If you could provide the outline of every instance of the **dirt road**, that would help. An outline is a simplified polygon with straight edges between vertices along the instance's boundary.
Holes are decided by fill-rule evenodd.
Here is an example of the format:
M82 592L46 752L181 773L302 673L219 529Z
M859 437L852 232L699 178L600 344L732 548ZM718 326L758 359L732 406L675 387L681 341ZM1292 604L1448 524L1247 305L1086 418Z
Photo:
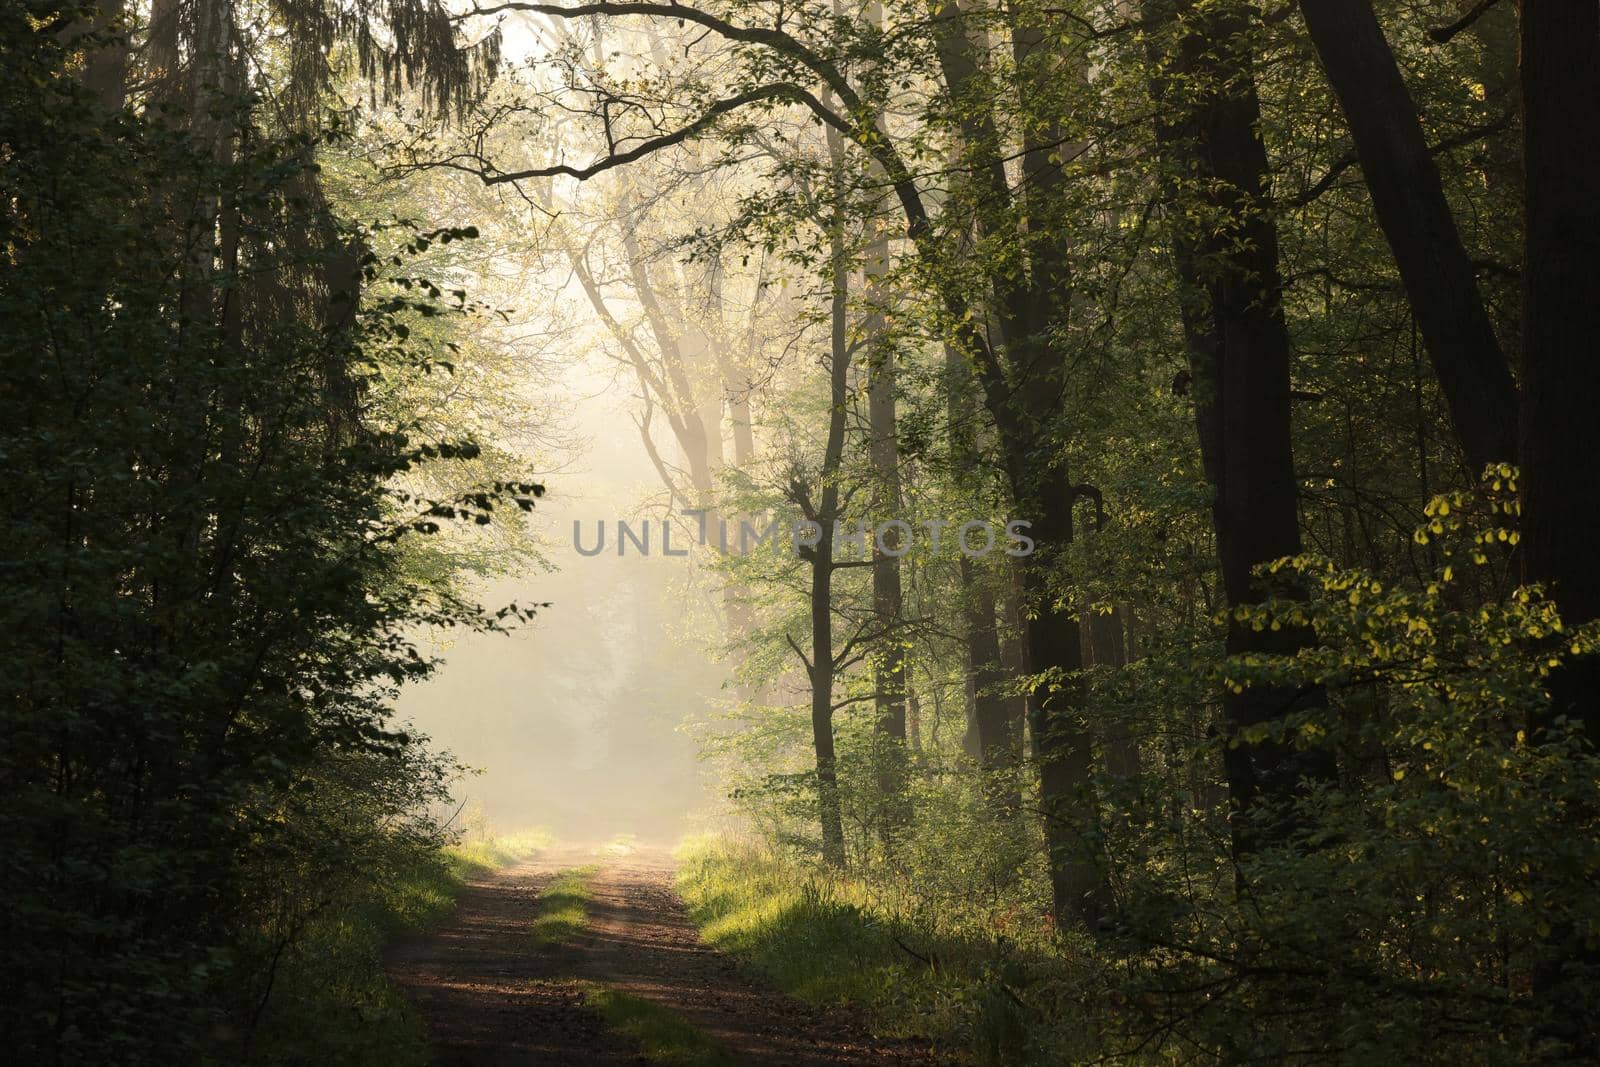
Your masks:
M599 850L560 848L469 884L453 917L438 930L395 947L388 960L390 973L417 1006L433 1036L438 1064L454 1067L645 1064L651 1062L584 1006L585 983L599 983L672 1009L731 1052L739 1062L752 1065L925 1065L934 1062L926 1050L902 1043L876 1041L847 1013L810 1007L768 987L756 975L701 942L673 888L671 859L664 851L642 849L620 854ZM540 890L560 871L595 864L587 928L566 944L537 946L529 932Z

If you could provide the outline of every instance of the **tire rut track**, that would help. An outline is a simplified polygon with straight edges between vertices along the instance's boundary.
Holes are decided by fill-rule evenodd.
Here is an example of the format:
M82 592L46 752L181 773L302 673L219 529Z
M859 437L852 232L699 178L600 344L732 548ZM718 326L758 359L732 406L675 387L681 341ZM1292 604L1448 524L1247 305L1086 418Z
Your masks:
M396 946L387 959L390 975L404 990L428 1026L438 1063L447 1067L646 1064L650 1062L584 1005L585 983L600 983L673 1010L751 1067L930 1064L936 1062L927 1049L914 1043L874 1040L849 1012L810 1006L775 990L700 939L672 884L673 865L665 851L646 849L619 856L578 849L556 849L468 885L453 916L439 929ZM597 863L601 866L589 881L588 921L582 933L565 944L536 946L530 930L539 894L560 871Z

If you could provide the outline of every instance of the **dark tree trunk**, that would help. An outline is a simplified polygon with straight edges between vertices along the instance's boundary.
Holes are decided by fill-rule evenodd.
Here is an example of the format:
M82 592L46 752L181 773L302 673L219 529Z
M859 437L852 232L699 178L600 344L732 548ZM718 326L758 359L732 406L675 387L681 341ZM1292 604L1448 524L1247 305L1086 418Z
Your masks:
M1568 627L1600 617L1600 554L1595 543L1600 527L1600 471L1595 402L1600 395L1600 201L1594 184L1600 171L1600 6L1593 2L1552 3L1547 0L1526 0L1521 9L1521 38L1526 174L1526 245L1523 269L1524 416L1522 422L1523 558L1527 579L1547 584ZM1600 670L1587 662L1562 671L1553 684L1554 714L1570 714L1585 721L1591 737L1600 742Z
M818 787L819 816L823 858L832 865L843 865L845 853L833 723L833 688L835 673L832 627L833 525L839 514L836 474L842 458L848 385L847 282L843 269L836 271L831 302L830 369L831 410L829 431L819 483L820 493L815 507L806 507L807 517L819 525L818 541L812 552L810 594L811 652L808 668L811 691L811 715ZM834 263L841 268L844 262L843 241L836 235Z
M1198 178L1207 224L1177 240L1176 257L1185 292L1184 324L1196 394L1196 421L1203 462L1214 491L1213 513L1225 594L1229 607L1259 603L1263 594L1251 572L1258 564L1300 552L1297 491L1292 454L1290 407L1291 348L1281 308L1276 227L1262 208L1269 162L1258 132L1260 112L1249 55L1238 51L1257 13L1247 5L1207 9L1185 0L1176 7L1154 0L1145 9L1180 22L1173 74L1185 97L1177 105L1180 121L1157 129L1169 169ZM1326 777L1331 771L1327 755L1268 742L1245 743L1240 730L1272 721L1297 708L1295 694L1270 687L1254 686L1223 696L1228 739L1222 754L1233 807L1241 816L1263 801L1281 805L1294 797L1304 777ZM1291 628L1257 630L1230 618L1225 645L1227 653L1291 654L1306 643L1309 635ZM1234 819L1235 848L1248 853L1263 843L1256 819ZM1162 76L1158 75L1157 96L1175 96Z
M1600 6L1591 0L1523 0L1520 17L1521 75L1525 145L1525 251L1523 268L1522 557L1526 581L1545 583L1568 628L1600 618L1600 556L1593 543L1600 528L1600 472L1594 400L1600 393L1600 204L1593 185L1600 168ZM1600 953L1570 921L1561 921L1550 934L1547 957L1534 970L1535 993L1548 1003L1553 1037L1579 1058L1591 1059L1600 1043L1586 988L1600 964ZM1581 725L1591 743L1600 744L1600 663L1591 656L1570 662L1551 675L1545 721L1532 723L1536 733L1563 715ZM1574 812L1575 833L1594 812Z
M850 347L848 335L849 262L840 210L844 149L837 132L828 131L828 146L832 163L835 198L834 216L829 220L831 280L829 352L830 419L815 501L800 484L793 485L793 494L807 518L819 527L818 542L810 551L811 573L810 606L811 637L810 676L812 729L816 763L822 854L827 863L840 866L846 859L833 723L833 687L837 669L832 636L832 578L836 565L833 554L833 527L840 514L838 472L842 464L848 406Z
M68 40L76 40L89 31L101 35L100 44L86 51L80 76L84 86L92 92L102 107L109 111L121 110L125 102L127 77L130 64L131 51L124 22L126 0L106 0L97 10L93 20L77 20L61 35Z
M1024 592L1035 613L1027 624L1027 648L1032 671L1042 679L1029 696L1029 719L1040 776L1040 800L1051 861L1049 868L1058 925L1077 918L1095 931L1110 925L1113 904L1100 839L1099 803L1093 784L1092 736L1086 722L1080 623L1074 611L1058 605L1049 578L1052 567L1060 565L1053 557L1073 539L1072 496L1063 470L1054 467L1032 482L1035 490L1023 498L1025 511L1032 519L1037 552L1023 572Z
M1083 657L1087 667L1121 668L1128 664L1130 655L1124 627L1125 613L1121 608L1115 608L1109 613L1088 613L1081 621L1084 648ZM1129 779L1136 778L1142 769L1138 742L1126 731L1125 724L1113 723L1112 728L1101 732L1101 761L1107 773L1114 778Z
M1380 227L1385 233L1452 416L1457 434L1475 476L1489 463L1513 461L1517 446L1515 387L1507 359L1495 335L1413 102L1369 0L1301 0L1300 6L1312 40L1346 116Z
M1004 698L1005 720L1014 758L1020 758L1024 750L1027 713L1027 696L1014 683L1030 672L1026 640L1026 621L1023 605L1022 583L1025 560L1012 558L999 598L1000 620L998 633L1001 664L1011 691Z
M1071 497L1058 443L1068 355L1062 343L1071 282L1063 228L1048 223L1057 212L1062 173L1051 153L1063 151L1059 129L1030 115L1023 128L1023 190L1014 196L1007 182L1000 142L986 100L986 79L958 3L952 0L937 9L938 58L948 89L961 106L964 160L981 182L977 226L990 233L1014 232L1029 265L1024 278L1017 270L992 277L1004 343L1007 380L984 377L985 402L997 426L1009 488L1019 516L1030 520L1037 551L1023 565L1023 587L1032 616L1026 625L1030 667L1046 680L1029 695L1029 716L1040 773L1040 800L1046 831L1055 918L1060 927L1079 920L1093 931L1108 927L1112 902L1098 828L1098 802L1093 791L1090 737L1084 726L1080 636L1076 614L1059 606L1049 578L1072 539ZM1048 82L1062 75L1058 44L1018 23L1012 43L1026 102L1050 99Z
M973 561L963 556L959 561L963 614L966 636L971 715L970 730L972 750L986 774L985 791L996 814L1006 818L1017 813L1021 805L1014 772L1020 757L1020 739L1015 733L1004 689L1016 680L1003 665L995 615L996 609L994 594L982 580Z
M1060 603L1058 583L1065 571L1063 556L1075 538L1073 489L1061 450L1071 354L1065 339L1072 309L1071 250L1061 204L1065 176L1061 160L1073 155L1056 111L1029 111L1059 93L1058 79L1082 77L1076 57L1068 56L1061 37L1022 16L1013 23L1011 42L1023 112L1021 182L1015 198L1028 270L1026 280L1002 285L1002 327L1014 376L1009 404L1014 413L1007 465L1014 500L1032 524L1037 554L1023 561L1022 584L1030 616L1025 623L1029 669L1042 679L1028 697L1029 723L1040 768L1041 804L1052 862L1050 871L1058 923L1066 920L1062 904L1094 932L1110 927L1113 909L1088 716L1081 627L1075 610Z
M832 521L822 523L822 531L811 566L810 615L812 632L810 673L811 693L811 717L818 789L819 818L823 859L836 867L844 863L845 851L833 724L832 696L834 676L831 589L832 572Z

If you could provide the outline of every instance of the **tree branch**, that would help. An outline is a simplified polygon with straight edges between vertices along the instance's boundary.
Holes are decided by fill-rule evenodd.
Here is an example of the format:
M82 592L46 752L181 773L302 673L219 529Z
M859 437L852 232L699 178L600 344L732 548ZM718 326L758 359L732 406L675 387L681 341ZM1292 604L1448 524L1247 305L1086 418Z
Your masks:
M811 662L792 637L786 633L785 639L789 645L800 659L805 666L808 676L813 670Z
M649 138L622 152L612 151L587 166L575 166L563 163L512 172L502 172L480 156L457 156L447 159L411 164L397 169L408 171L451 169L474 175L488 185L511 183L534 178L564 175L583 181L603 172L625 165L664 149L684 142L705 131L724 115L756 102L789 99L803 103L798 97L810 97L803 89L788 83L778 83L714 102L695 120L675 130ZM470 160L475 166L464 165L460 159ZM843 122L833 115L834 122Z
M719 116L756 101L787 98L806 107L823 122L854 139L883 169L906 217L907 231L926 266L933 270L935 285L960 347L975 360L987 403L1003 437L1017 438L1020 432L1009 406L1005 374L964 294L950 280L940 278L930 218L910 171L838 66L785 30L762 26L741 26L692 6L646 0L600 0L572 5L510 0L474 9L457 20L512 11L536 13L567 19L600 15L657 17L696 23L729 40L764 46L799 63L822 81L841 102L850 121L839 115L803 87L790 83L778 83L715 103L700 119L681 130L652 139L624 153L610 155L588 167L557 166L490 178L478 171L485 182L508 182L518 178L564 174L581 180L682 141L710 126Z
M1427 35L1433 42L1441 44L1446 43L1463 30L1470 26L1497 4L1499 0L1481 0L1475 6L1455 22L1428 30Z

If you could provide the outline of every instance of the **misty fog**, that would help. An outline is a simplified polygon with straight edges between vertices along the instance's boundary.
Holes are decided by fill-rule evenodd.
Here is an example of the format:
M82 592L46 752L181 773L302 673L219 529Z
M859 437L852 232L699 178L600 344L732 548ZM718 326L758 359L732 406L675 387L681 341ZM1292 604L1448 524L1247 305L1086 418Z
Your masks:
M721 698L724 674L690 622L706 596L691 559L615 554L614 522L660 517L663 509L643 510L641 504L663 494L636 434L615 431L630 424L635 400L621 382L594 361L579 361L561 383L576 453L548 483L535 524L550 569L484 584L483 602L540 604L537 623L511 635L453 633L432 648L444 663L432 680L403 689L397 711L475 772L455 789L457 801L481 810L497 828L543 827L565 840L604 840L623 834L670 845L714 797L703 778L693 737L684 728ZM581 556L572 545L573 522L582 521L586 548L592 549L596 523L604 519L609 534L605 552Z

